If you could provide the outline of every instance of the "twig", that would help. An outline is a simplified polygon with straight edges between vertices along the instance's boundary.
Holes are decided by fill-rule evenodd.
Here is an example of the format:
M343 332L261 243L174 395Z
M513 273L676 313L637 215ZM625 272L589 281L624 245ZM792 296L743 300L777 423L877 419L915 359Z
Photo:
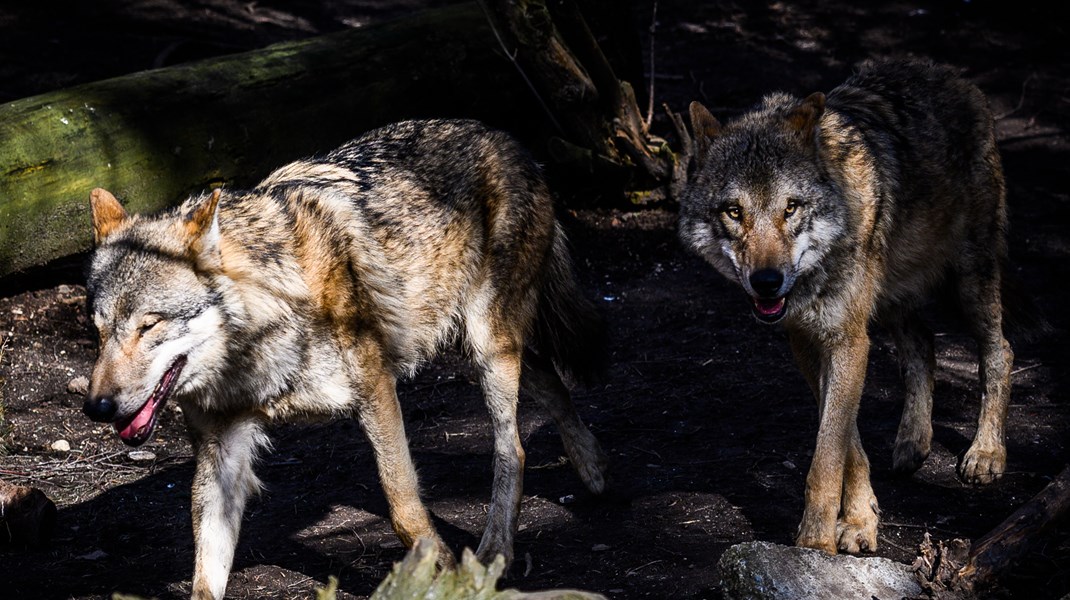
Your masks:
M3 358L10 341L13 334L13 331L7 334L0 345L0 364L2 364Z
M664 458L658 453L656 451L644 449L634 445L630 445L630 447L638 451L646 453L656 457L664 463Z
M563 136L565 135L564 129L558 121L555 116L522 67L516 59L519 49L510 52L499 32L490 10L486 5L486 0L480 0L479 4L486 17L491 30L505 54L514 65L529 88L535 96L542 108L553 124L558 133Z
M625 573L626 577L631 576L637 573L642 569L655 564L660 563L665 561L661 559L659 559L644 564L629 570Z
M1036 363L1036 364L1024 366L1014 370L1011 373L1012 376L1031 370L1041 367L1044 363Z
M913 551L905 547L899 545L893 542L885 536L882 535L878 537L882 542L888 545L905 552L913 554Z
M1011 110L994 117L994 120L1001 120L1019 111L1024 105L1027 85L1028 85L1030 81L1036 78L1036 73L1032 72L1023 82L1020 97L1016 106Z
M881 521L882 526L890 527L914 529L926 531L938 532L954 536L961 536L961 533L938 527L926 525L919 525L904 523L885 521Z
M655 0L653 7L652 21L649 29L650 35L650 67L648 103L647 115L645 121L645 125L648 130L651 125L654 113L655 81L656 77L655 62L655 36L657 21L656 17L658 4Z

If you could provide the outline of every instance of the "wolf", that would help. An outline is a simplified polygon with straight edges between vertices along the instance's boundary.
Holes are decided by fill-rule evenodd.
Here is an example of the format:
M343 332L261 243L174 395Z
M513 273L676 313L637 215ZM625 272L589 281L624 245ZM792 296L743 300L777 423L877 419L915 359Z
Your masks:
M99 336L99 350L83 412L94 421L112 423L122 441L134 447L150 439L162 408L169 400L180 404L196 450L191 509L196 550L192 598L223 598L247 497L259 488L253 462L268 443L266 425L309 417L356 416L372 447L395 533L410 548L420 536L435 540L443 568L455 564L421 501L396 391L396 380L408 376L448 344L460 344L477 371L493 429L493 486L486 527L476 554L484 562L500 554L511 561L520 503L525 455L517 429L517 403L520 386L553 415L569 457L585 485L596 494L605 488L606 458L596 439L578 417L564 380L586 381L598 375L604 362L604 323L577 284L566 240L538 166L513 138L473 121L431 120L396 123L366 134L325 155L282 166L249 191L214 190L154 216L129 215L111 192L95 188L90 196L95 248L87 267L88 310Z
M805 507L795 543L831 553L876 550L879 511L856 422L870 344L868 326L874 321L888 328L895 340L907 392L894 448L893 469L910 474L920 466L930 452L934 354L933 336L919 316L919 309L944 281L952 287L979 348L982 400L977 432L957 471L968 483L988 483L1000 477L1006 466L1005 427L1013 353L1003 333L1001 287L1007 255L1005 186L990 111L983 93L949 67L918 60L894 59L866 63L826 96L819 92L802 99L778 92L764 97L757 107L723 126L697 101L689 108L698 161L680 206L679 232L684 244L746 290L754 316L762 323L784 322L796 362L818 401L819 425L813 461L806 480Z

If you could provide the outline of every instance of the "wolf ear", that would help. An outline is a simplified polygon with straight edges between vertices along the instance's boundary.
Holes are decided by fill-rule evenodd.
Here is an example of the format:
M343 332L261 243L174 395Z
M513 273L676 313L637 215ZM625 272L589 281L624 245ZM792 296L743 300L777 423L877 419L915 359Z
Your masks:
M208 198L200 201L188 212L184 216L183 223L187 246L192 254L197 257L202 257L218 250L219 235L218 212L218 204L221 194L221 189L216 187Z
M816 92L806 97L799 105L789 111L786 117L789 128L801 134L809 140L813 139L818 125L825 109L826 97L822 92Z
M689 110L693 136L696 146L696 152L695 156L700 158L704 156L709 148L711 140L721 134L721 125L705 106L697 101L692 101L689 107Z
M95 244L99 245L106 236L120 225L128 216L123 207L111 193L101 188L94 188L90 194L90 200Z

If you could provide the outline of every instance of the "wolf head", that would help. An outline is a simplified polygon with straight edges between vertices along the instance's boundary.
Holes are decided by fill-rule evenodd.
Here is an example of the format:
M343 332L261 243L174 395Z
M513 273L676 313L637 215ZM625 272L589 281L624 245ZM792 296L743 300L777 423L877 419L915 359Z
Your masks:
M149 440L163 404L171 397L205 385L200 379L221 356L226 343L220 334L223 317L217 293L210 284L212 274L219 269L218 189L210 197L194 198L175 211L157 217L129 216L112 194L97 188L90 196L96 248L90 260L87 275L90 317L99 334L99 355L93 371L89 393L82 410L94 421L113 423L122 441L135 447Z
M723 127L704 106L694 101L689 109L695 137L697 168L681 201L680 234L685 244L717 268L723 275L738 282L750 296L754 315L762 322L775 323L791 312L793 289L819 266L821 259L841 236L845 215L838 190L826 171L821 150L821 127L825 98L818 92L801 101L781 93L768 96L758 108Z

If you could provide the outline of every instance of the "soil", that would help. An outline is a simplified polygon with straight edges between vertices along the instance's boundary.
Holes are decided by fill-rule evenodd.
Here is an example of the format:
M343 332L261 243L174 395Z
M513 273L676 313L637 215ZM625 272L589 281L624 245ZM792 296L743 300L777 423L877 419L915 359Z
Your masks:
M528 460L516 562L506 585L523 589L584 588L615 598L719 598L715 564L727 546L754 538L789 544L799 520L817 426L814 402L793 364L782 329L756 324L741 292L679 247L672 208L566 210L565 218L586 283L612 327L611 368L605 384L575 392L576 404L612 459L612 492L601 498L588 496L564 459L560 441L546 416L522 402L522 436ZM938 336L934 450L920 471L909 478L895 478L889 468L903 390L891 341L876 329L859 423L882 512L878 555L909 563L926 531L937 539L979 538L1039 491L1069 460L1070 407L1064 345L1068 322L1062 294L1070 277L1070 195L1065 184L1070 155L1070 59L1066 23L1027 3L905 1L864 8L845 1L783 3L659 2L655 40L657 97L679 110L698 97L719 116L731 117L774 88L801 94L833 88L861 58L910 53L957 65L991 97L1009 186L1012 269L1053 326L1051 332L1014 342L1016 362L1007 436L1009 471L993 486L962 485L954 471L975 430L979 395L974 345L953 313L935 306L927 316ZM91 423L81 415L81 395L67 391L70 381L90 373L95 351L88 331L77 259L0 283L0 406L6 406L0 478L43 489L60 507L56 537L47 548L0 550L0 596L7 598L101 598L116 591L160 598L187 597L192 569L190 506L191 450L176 411L166 412L145 458L130 454L110 428ZM207 0L181 4L167 0L114 0L94 3L42 1L0 11L0 101L87 81L382 21L437 2ZM366 598L404 551L391 531L369 447L353 421L275 427L274 448L256 469L267 487L247 511L227 598L307 598L333 574L341 579L339 598ZM455 550L479 543L491 482L490 437L477 383L462 362L449 355L400 387L407 430L438 529ZM1044 541L1003 581L1014 598L1059 598L1070 592L1070 531L1065 525ZM639 1L635 19L646 28L653 6ZM62 438L70 451L51 449Z

